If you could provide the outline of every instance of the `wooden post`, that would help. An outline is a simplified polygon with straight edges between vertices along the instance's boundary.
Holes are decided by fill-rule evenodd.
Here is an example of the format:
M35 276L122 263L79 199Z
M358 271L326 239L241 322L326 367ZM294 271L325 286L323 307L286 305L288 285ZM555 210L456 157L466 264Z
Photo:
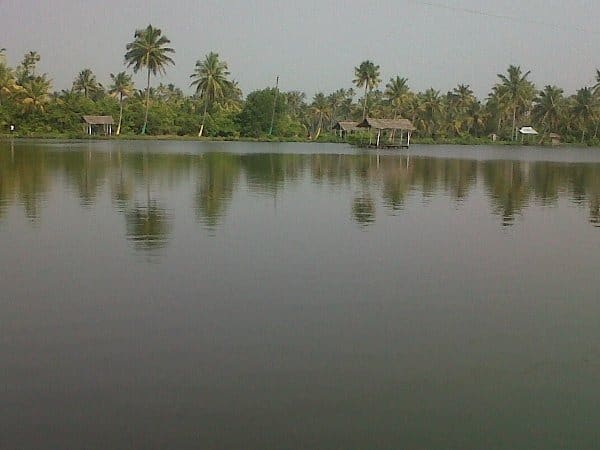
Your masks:
M407 138L407 149L410 145L411 131L408 131Z
M381 129L378 129L377 140L377 148L379 148L380 144Z

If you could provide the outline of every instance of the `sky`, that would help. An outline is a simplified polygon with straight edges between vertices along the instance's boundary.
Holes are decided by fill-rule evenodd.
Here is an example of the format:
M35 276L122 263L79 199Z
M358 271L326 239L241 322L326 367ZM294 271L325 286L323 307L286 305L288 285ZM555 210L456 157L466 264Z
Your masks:
M174 67L168 68L166 76L152 81L174 84L191 94L189 77L197 61L213 50L228 63L231 74L245 94L274 84L279 75L281 90L303 90L310 97L320 91L327 93L352 86L354 68L367 58L381 66L382 89L389 79L398 75L408 78L410 87L417 92L432 87L444 93L460 83L468 84L483 99L501 74L513 63L531 71L531 78L540 89L547 84L557 84L569 94L584 86L594 84L595 69L600 66L600 28L596 28L600 5L597 0L370 0L254 0L103 0L0 0L0 48L5 46L9 64L15 66L27 51L34 50L42 55L38 70L49 73L54 90L68 89L79 71L90 67L102 84L109 85L109 74L125 70L123 58L126 44L132 40L135 30L151 24L161 29L176 50ZM135 79L139 86L144 86L144 78L138 74Z

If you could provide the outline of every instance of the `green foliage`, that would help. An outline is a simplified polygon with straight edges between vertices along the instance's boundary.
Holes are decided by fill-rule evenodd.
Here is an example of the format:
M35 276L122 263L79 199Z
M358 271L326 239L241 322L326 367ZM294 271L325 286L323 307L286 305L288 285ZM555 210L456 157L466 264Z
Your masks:
M259 137L262 135L266 135L269 131L272 116L274 110L274 133L279 134L283 128L289 128L285 123L284 119L287 112L287 107L284 95L279 94L277 90L273 88L261 89L249 94L241 112L238 117L238 124L243 135L254 137Z

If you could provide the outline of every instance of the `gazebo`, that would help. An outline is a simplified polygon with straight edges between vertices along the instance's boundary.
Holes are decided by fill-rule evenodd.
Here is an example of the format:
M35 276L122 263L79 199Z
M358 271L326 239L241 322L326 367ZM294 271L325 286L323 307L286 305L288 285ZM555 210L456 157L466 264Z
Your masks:
M115 122L112 116L83 115L84 125L84 129L88 135L97 134L112 135L112 126Z
M358 122L350 121L339 121L334 125L332 129L336 131L336 135L338 131L340 138L346 136L350 133L354 132L358 130Z
M384 119L366 118L356 126L359 128L366 128L370 130L374 129L377 130L377 135L375 147L378 148L408 148L410 144L411 134L416 129L410 120L401 118L399 119ZM382 133L388 133L388 142L382 142ZM371 133L369 133L369 147L373 146ZM399 132L399 139L397 139L397 132ZM404 139L405 133L406 131L406 139Z

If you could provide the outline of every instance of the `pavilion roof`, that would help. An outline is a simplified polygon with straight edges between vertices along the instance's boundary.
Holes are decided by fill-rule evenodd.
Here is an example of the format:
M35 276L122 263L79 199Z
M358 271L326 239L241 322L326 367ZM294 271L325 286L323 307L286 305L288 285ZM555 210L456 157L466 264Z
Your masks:
M83 119L87 124L94 125L111 125L115 123L113 117L111 116L89 115L85 115L84 114Z
M358 122L350 121L339 121L334 125L333 129L337 130L350 131L356 130L358 127Z
M402 130L413 131L416 129L410 120L401 118L397 119L384 119L366 118L356 126L358 127L363 128L372 128L380 130Z

